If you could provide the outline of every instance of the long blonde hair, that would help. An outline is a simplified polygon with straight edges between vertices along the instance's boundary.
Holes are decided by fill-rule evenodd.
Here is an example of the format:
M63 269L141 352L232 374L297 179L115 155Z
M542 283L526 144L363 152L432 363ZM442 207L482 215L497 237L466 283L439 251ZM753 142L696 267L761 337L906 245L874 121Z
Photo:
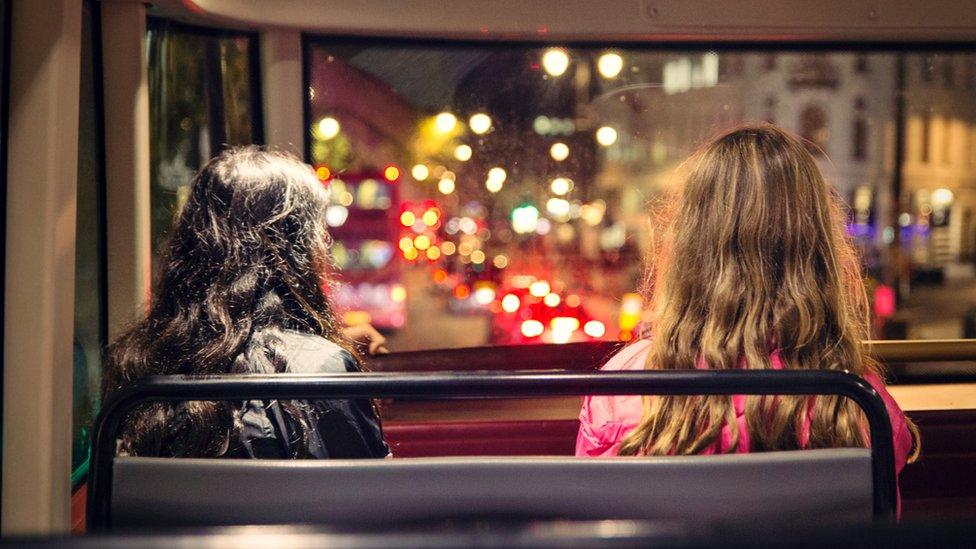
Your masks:
M690 172L676 196L657 212L652 256L646 280L651 312L651 349L644 368L663 370L706 368L722 370L771 368L771 354L777 351L785 369L845 370L860 375L879 372L879 367L859 345L869 334L869 308L857 254L846 235L843 211L834 189L825 182L815 162L800 141L774 125L741 126L713 140L689 161ZM803 422L811 412L808 447L867 447L864 415L853 401L835 396L747 397L745 415L752 451L799 449ZM645 398L643 421L623 440L620 455L696 454L716 443L724 426L730 426L733 452L740 443L736 415L731 396Z

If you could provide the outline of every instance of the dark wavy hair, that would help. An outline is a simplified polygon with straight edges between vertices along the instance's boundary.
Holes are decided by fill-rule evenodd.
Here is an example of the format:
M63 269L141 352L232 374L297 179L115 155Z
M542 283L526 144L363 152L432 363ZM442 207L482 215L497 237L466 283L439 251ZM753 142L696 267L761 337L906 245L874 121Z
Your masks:
M344 339L325 290L329 266L329 238L324 216L328 201L327 192L310 167L289 154L251 147L228 150L208 162L194 178L191 193L175 226L164 257L146 317L129 328L108 347L103 393L147 376L177 374L268 373L281 372L285 364L278 358L279 334L286 329L319 335L353 351ZM129 455L213 456L222 454L236 429L233 410L227 403L199 402L149 404L132 411L123 429L118 452Z

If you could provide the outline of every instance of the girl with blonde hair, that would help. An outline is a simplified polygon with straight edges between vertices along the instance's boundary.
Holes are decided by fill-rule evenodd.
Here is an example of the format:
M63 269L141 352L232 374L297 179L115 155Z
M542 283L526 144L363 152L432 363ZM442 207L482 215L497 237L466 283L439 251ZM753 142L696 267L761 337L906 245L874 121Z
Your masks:
M652 256L646 279L650 316L650 335L625 348L604 365L603 370L758 369L812 369L845 370L864 377L884 398L892 423L897 472L918 453L917 431L885 389L880 368L860 343L869 337L869 309L857 255L845 232L844 217L838 198L801 142L773 125L740 127L713 140L689 161L690 172L682 185L655 215ZM736 396L587 397L581 411L576 453L580 456L740 453L826 447L866 447L868 443L866 420L854 401L836 396Z

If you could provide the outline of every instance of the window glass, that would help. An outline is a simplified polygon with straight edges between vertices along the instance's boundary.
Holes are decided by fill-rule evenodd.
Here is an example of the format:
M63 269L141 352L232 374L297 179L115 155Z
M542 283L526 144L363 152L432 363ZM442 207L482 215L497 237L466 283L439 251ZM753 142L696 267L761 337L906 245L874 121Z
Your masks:
M147 36L150 93L152 242L155 257L164 243L175 218L186 198L192 174L205 162L225 147L262 142L256 63L257 40L254 34L229 32L185 26L161 19L150 19Z
M335 199L328 213L344 284L335 298L351 320L370 320L391 333L396 350L477 345L633 338L643 307L637 294L646 241L645 207L671 180L677 166L711 135L742 122L772 120L807 139L824 174L849 203L849 233L862 250L875 319L875 336L921 338L963 337L969 306L976 303L975 228L970 220L976 194L972 169L976 131L976 107L971 90L959 83L972 80L974 53L952 53L704 50L662 51L651 48L557 47L455 44L426 44L310 39L307 69L308 155Z
M77 191L74 326L73 349L73 429L72 470L83 476L90 448L90 431L99 406L102 350L106 337L104 267L105 256L104 237L104 204L101 139L101 102L98 83L100 76L95 64L96 24L92 4L86 1L83 8L81 58Z

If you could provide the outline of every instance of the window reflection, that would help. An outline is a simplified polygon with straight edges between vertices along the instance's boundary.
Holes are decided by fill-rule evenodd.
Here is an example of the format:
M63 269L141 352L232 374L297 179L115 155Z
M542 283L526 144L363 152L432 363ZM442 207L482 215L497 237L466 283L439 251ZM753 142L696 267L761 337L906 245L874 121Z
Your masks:
M187 26L160 19L150 19L147 34L150 94L151 192L153 251L158 254L174 221L186 199L192 174L209 159L227 146L262 142L259 97L256 89L257 41L255 35Z
M330 212L337 262L345 266L339 302L355 318L369 318L393 331L397 349L635 337L640 322L633 315L646 239L646 204L672 185L682 163L708 135L744 121L773 120L805 138L813 149L827 153L817 162L850 206L850 233L863 252L876 312L878 336L959 337L969 292L976 303L975 253L970 201L976 198L972 167L976 161L976 106L962 82L971 80L976 55L820 52L660 51L632 49L388 45L371 42L332 43L325 39L312 42L309 58L309 156L340 209ZM899 63L906 65L904 119L897 120ZM905 158L896 158L896 133L903 135ZM896 170L901 169L901 195L892 196ZM427 211L438 212L430 224L422 222ZM389 167L396 167L396 178L383 178ZM376 192L360 197L367 182Z

